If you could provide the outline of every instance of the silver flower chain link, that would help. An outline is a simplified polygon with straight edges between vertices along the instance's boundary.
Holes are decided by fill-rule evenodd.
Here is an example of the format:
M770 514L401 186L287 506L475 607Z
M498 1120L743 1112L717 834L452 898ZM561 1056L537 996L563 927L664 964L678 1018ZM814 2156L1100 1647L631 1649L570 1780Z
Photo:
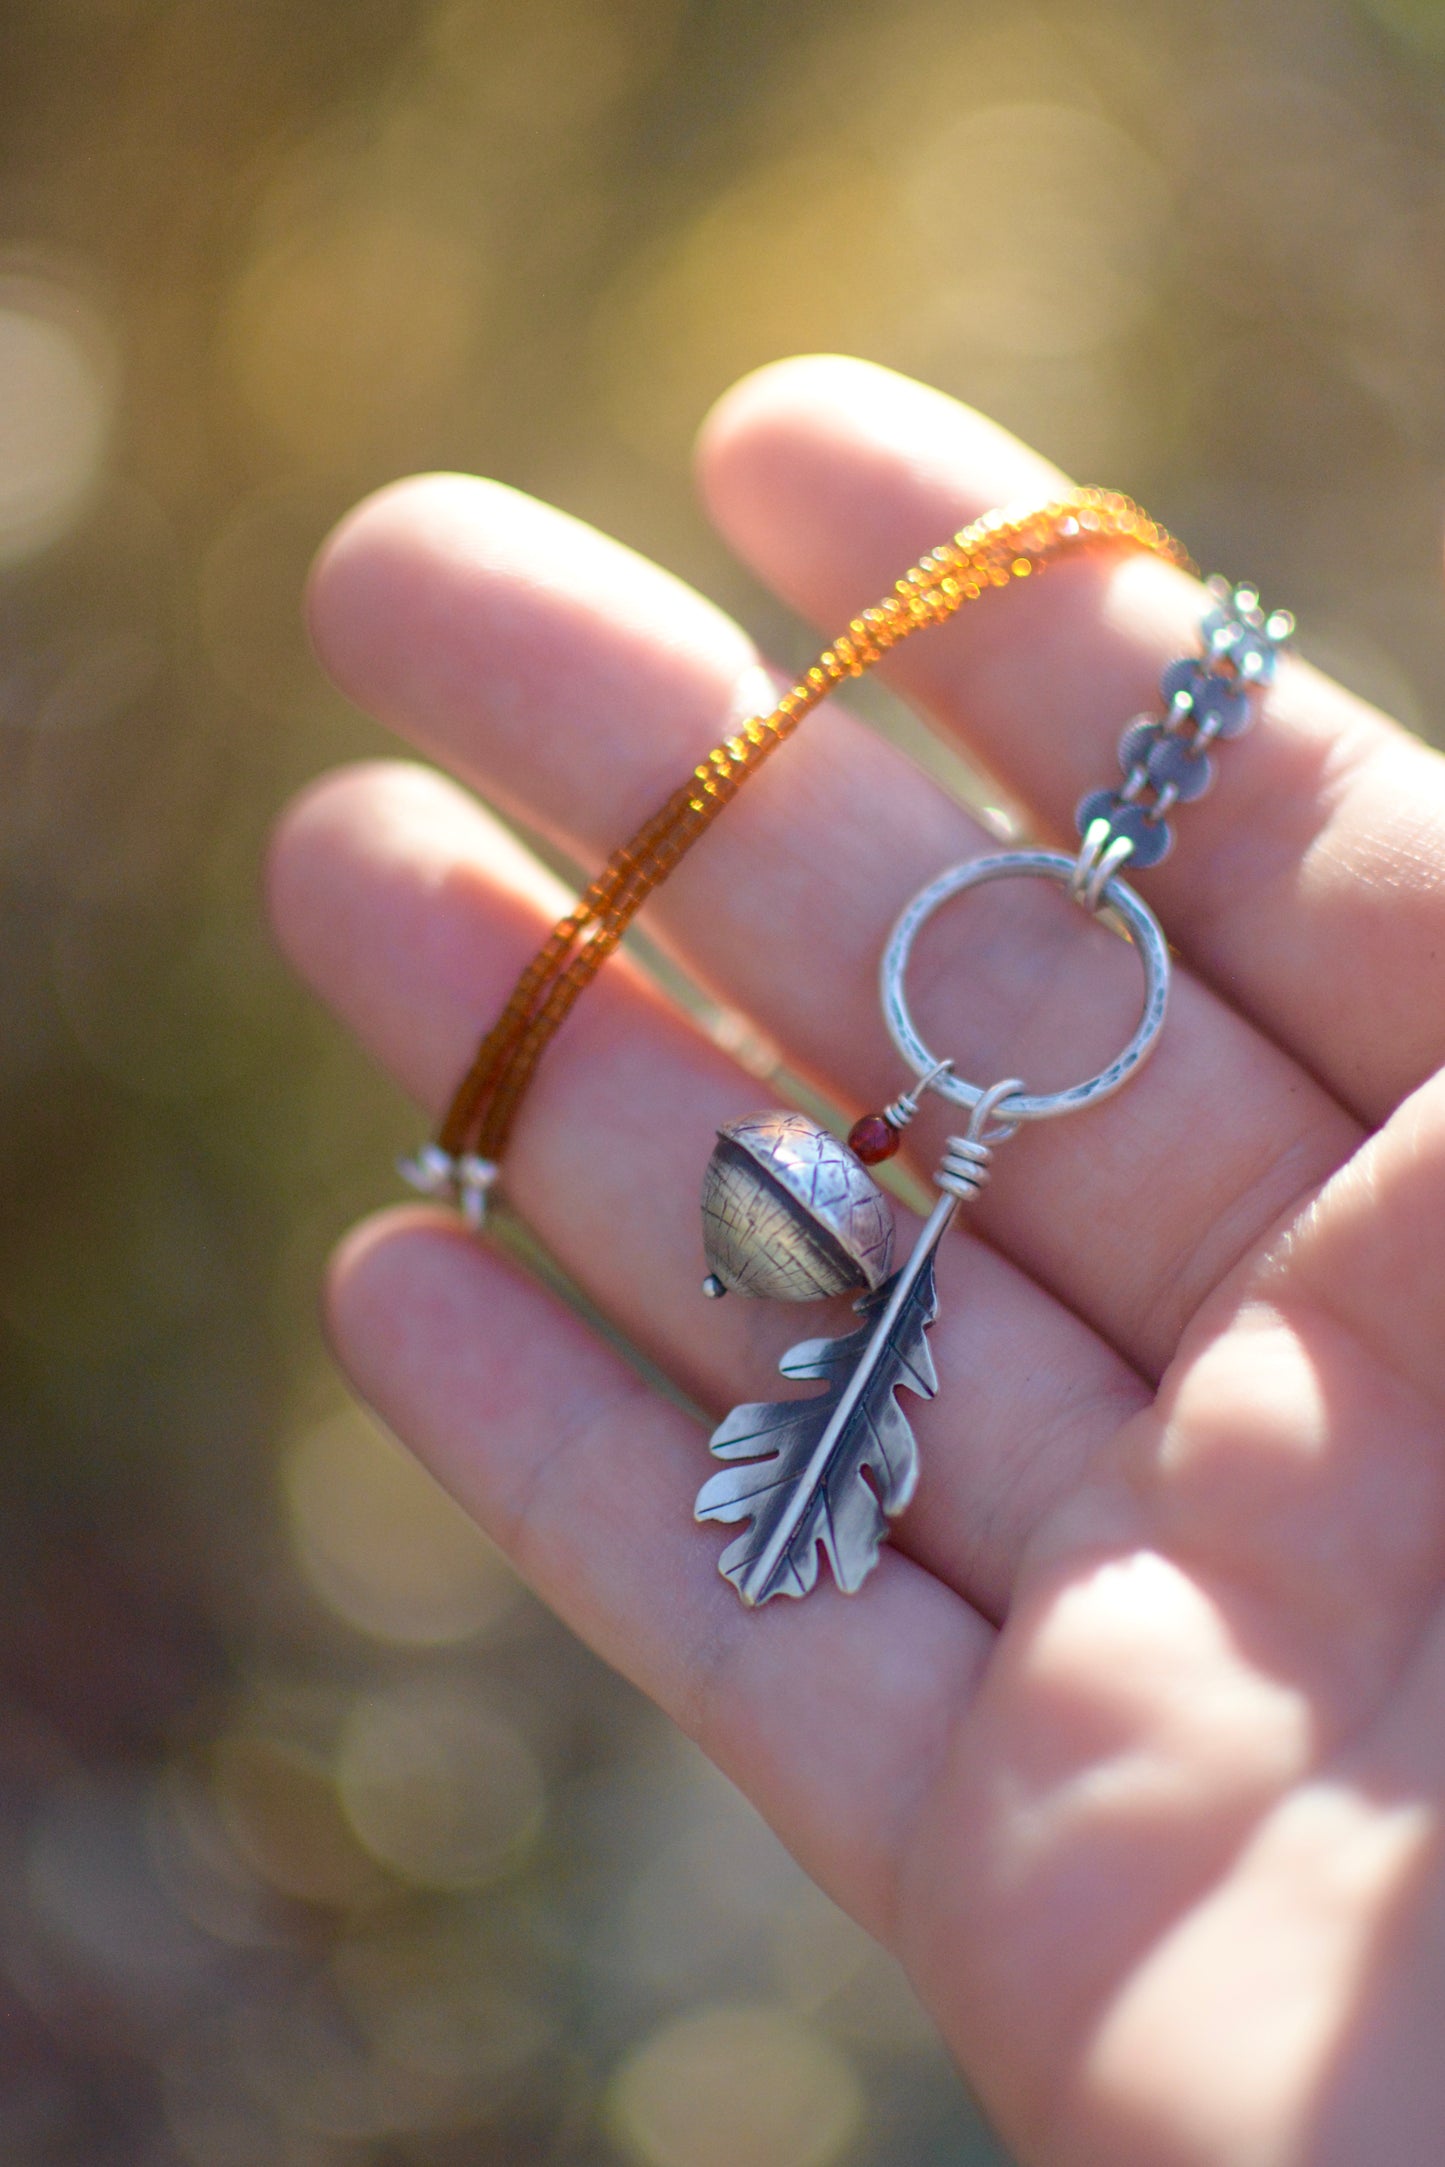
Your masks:
M1163 860L1173 842L1169 818L1175 807L1200 797L1214 781L1214 743L1242 735L1254 719L1255 694L1274 679L1280 651L1294 633L1294 618L1285 610L1265 611L1256 588L1215 577L1207 583L1214 603L1200 626L1201 653L1171 662L1160 679L1164 713L1139 715L1126 726L1118 744L1123 783L1089 792L1077 808L1076 824L1083 843L1071 888L1091 910L1100 908L1109 880L1128 863L1131 871L1145 870Z

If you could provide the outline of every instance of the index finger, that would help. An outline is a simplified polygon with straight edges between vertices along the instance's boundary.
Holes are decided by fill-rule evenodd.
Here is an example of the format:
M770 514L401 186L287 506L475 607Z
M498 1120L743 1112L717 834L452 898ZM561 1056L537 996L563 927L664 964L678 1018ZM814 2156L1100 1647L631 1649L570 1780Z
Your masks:
M1195 970L1365 1119L1379 1120L1445 1060L1445 1008L1438 999L1439 959L1445 948L1445 759L1303 663L1286 662L1251 734L1224 749L1217 789L1182 812L1176 850L1141 882ZM1041 499L1067 485L1055 469L992 423L939 393L866 363L821 356L762 369L726 396L705 430L700 471L712 514L736 549L790 602L824 625L844 620L936 536L996 503ZM1073 810L1084 793L1116 780L1115 742L1130 713L1159 709L1159 675L1171 660L1196 651L1202 591L1181 573L1149 559L1091 557L1059 566L988 611L969 611L884 664L889 675L1007 786L1043 832L1075 843Z

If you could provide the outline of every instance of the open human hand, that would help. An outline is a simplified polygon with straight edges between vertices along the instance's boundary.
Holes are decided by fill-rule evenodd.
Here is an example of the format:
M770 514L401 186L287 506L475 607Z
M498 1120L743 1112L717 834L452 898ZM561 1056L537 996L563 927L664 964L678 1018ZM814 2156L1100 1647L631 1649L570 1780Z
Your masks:
M701 1742L832 1895L899 1955L1007 2141L1039 2167L1413 2167L1445 2156L1445 1880L1445 1077L1445 761L1300 663L1288 663L1163 866L1138 878L1181 958L1161 1049L1126 1093L1081 1117L1023 1133L939 1261L938 1400L908 1403L925 1462L918 1494L866 1589L746 1612L713 1567L724 1537L691 1523L706 1460L699 1425L511 1260L432 1209L387 1211L345 1242L329 1280L332 1340L359 1390L483 1524L548 1603ZM347 692L507 813L593 865L728 727L772 704L745 634L673 578L550 508L483 481L433 477L384 491L332 538L312 590L319 651ZM807 723L649 906L649 929L798 1074L853 1112L884 1103L901 1080L875 1003L876 960L900 904L943 867L990 847L983 828L896 746L832 709ZM709 1414L770 1393L798 1314L702 1296L696 1188L715 1128L774 1096L623 956L606 969L541 1068L507 1162L508 1197L612 1324ZM322 779L285 816L271 863L275 921L295 963L404 1085L436 1108L560 905L554 884L461 789L414 765L368 764ZM722 401L702 439L702 488L723 534L787 602L832 631L924 550L988 507L1056 493L1061 477L1015 441L945 398L861 363L806 359L761 371ZM1067 843L1077 798L1109 777L1117 734L1195 637L1200 591L1155 560L1077 558L911 642L890 665L893 684L1005 786L1035 832ZM969 899L923 955L930 1036L984 1075L1067 1082L1123 1039L1106 1014L1129 955L1052 894L1027 907Z

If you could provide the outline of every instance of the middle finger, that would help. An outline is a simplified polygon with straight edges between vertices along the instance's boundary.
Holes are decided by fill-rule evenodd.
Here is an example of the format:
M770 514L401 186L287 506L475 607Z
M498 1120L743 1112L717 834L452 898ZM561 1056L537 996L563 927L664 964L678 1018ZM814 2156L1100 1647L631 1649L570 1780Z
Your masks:
M492 484L447 478L400 485L353 514L325 553L313 588L313 621L322 655L349 693L510 811L587 862L605 854L738 717L734 701L758 658L739 628L668 575L566 516ZM1145 1370L1158 1373L1198 1303L1260 1234L1354 1150L1358 1127L1316 1082L1199 983L1180 973L1161 1051L1121 1101L1028 1133L1000 1159L981 1216L996 1241ZM987 835L898 749L837 709L811 719L651 903L649 922L704 980L774 1036L787 1060L851 1106L882 1105L903 1080L876 999L877 956L906 897L944 866L988 848ZM1128 1034L1132 956L1055 897L1013 884L957 906L969 916L935 927L919 958L924 1034L978 1081L1016 1073L1043 1090L1097 1067Z

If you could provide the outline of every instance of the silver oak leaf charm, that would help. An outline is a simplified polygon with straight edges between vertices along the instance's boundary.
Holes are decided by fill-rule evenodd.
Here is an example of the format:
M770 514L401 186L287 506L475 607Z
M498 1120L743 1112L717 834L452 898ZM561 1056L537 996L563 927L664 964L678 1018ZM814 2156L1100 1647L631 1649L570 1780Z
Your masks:
M712 1453L730 1465L704 1483L694 1506L698 1521L747 1522L746 1530L723 1551L718 1567L750 1607L779 1595L804 1597L818 1582L818 1549L825 1551L840 1590L855 1594L876 1565L889 1520L906 1509L918 1479L918 1445L895 1395L905 1388L923 1400L934 1398L939 1386L925 1334L936 1319L935 1254L961 1203L976 1197L987 1178L992 1143L1014 1133L1010 1123L988 1130L997 1108L1024 1090L1015 1077L976 1093L967 1136L951 1137L933 1180L941 1192L902 1270L854 1304L863 1324L839 1338L807 1340L790 1349L779 1365L784 1377L822 1379L827 1389L811 1399L742 1405L725 1418L710 1440ZM1057 860L1067 873L1073 861Z
M697 1520L750 1523L722 1554L718 1567L751 1607L778 1595L802 1597L816 1584L820 1546L842 1591L856 1593L877 1562L889 1519L905 1510L918 1479L918 1445L895 1395L902 1388L928 1400L939 1386L925 1335L938 1313L932 1254L937 1235L932 1228L902 1271L854 1304L864 1323L843 1337L803 1341L783 1356L779 1370L787 1378L827 1380L827 1390L811 1398L738 1406L709 1440L713 1455L732 1464L705 1482L694 1507Z

